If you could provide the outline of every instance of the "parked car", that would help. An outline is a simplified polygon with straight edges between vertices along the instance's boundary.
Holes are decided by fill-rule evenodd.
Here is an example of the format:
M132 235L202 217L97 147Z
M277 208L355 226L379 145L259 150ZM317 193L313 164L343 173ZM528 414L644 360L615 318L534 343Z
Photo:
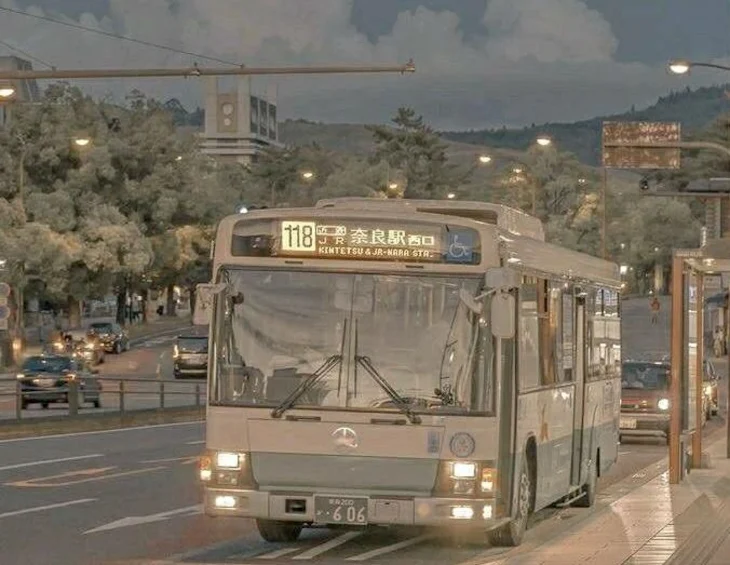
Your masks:
M69 403L68 389L69 382L73 380L78 381L79 397L79 407L84 403L91 403L97 408L101 407L101 384L94 376L98 371L90 368L84 360L70 356L49 354L51 355L36 355L26 358L17 376L21 387L21 404L23 409L32 404L41 404L42 408L47 409L50 403Z
M103 347L106 352L118 354L122 352L130 350L130 343L129 338L125 330L117 322L96 322L89 326L88 334L95 336L99 339Z
M206 377L208 365L208 336L182 335L177 337L173 349L173 374L176 379L186 376Z

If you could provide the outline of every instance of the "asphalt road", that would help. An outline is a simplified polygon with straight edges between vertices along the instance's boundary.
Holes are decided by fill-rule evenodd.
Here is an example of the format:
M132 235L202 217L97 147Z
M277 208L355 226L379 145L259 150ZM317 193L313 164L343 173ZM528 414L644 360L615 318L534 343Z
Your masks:
M503 553L502 549L487 550L477 545L459 545L450 540L429 540L412 533L366 532L357 536L324 530L310 530L295 544L273 546L260 540L250 520L203 517L200 512L200 494L195 478L195 459L203 447L204 423L188 423L172 425L52 437L0 441L0 563L6 565L101 565L111 563L145 563L164 558L166 562L243 564L252 562L293 563L300 560L334 563L347 559L380 563L411 563L456 564L478 557ZM651 478L645 468L666 456L666 446L657 441L622 445L619 463L601 481L602 499L610 499L612 492L620 492L624 481ZM572 509L542 511L535 519L529 539L536 539L545 528L567 527L591 511ZM719 419L712 427L721 427Z
M103 390L102 395L102 408L96 409L86 404L81 409L82 413L92 413L118 411L120 403L120 379L136 379L125 382L125 410L132 410L158 408L160 404L160 380L172 380L172 349L175 338L178 332L174 330L161 334L134 340L131 350L118 355L106 354L104 363L98 366ZM163 383L165 395L164 402L166 407L195 405L196 387L199 392L201 403L205 404L205 379L186 379L173 383ZM0 422L4 419L14 419L16 414L14 390L14 382L0 381ZM22 418L32 418L64 415L68 414L68 404L51 404L47 410L35 403L22 412ZM186 328L186 333L204 333L205 328Z
M274 545L261 541L252 522L244 519L205 518L200 511L201 495L195 479L195 458L203 447L204 423L190 423L53 437L0 441L0 562L4 565L41 565L168 564L173 563L250 565L254 563L292 564L303 560L328 564L363 561L385 565L450 565L486 562L508 550L422 537L415 533L306 531L297 543ZM599 508L661 472L657 464L666 457L667 449L663 441L637 440L621 445L619 461L599 483ZM557 536L589 517L594 510L570 508L544 510L534 517L526 542L535 543ZM150 343L109 363L111 370L146 374L151 381L156 378L156 365L170 345ZM706 433L722 428L724 420L717 418L709 423ZM626 323L642 324L643 310L636 308L636 320L627 315ZM635 340L649 332L634 328Z

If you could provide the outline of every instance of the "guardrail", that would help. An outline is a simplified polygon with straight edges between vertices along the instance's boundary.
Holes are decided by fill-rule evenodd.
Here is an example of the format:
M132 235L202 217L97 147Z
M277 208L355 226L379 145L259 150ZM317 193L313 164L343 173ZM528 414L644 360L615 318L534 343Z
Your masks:
M95 397L99 399L99 406L90 409L90 413L103 413L118 412L122 414L142 410L156 409L162 411L168 408L200 408L205 405L207 389L205 380L182 380L93 376L95 377L84 377L83 382L96 382L100 388L82 386L82 380L70 379L65 387L50 387L40 390L23 390L22 381L16 378L0 378L0 422L5 421L58 416L59 410L46 410L57 404L68 406L67 414L70 418L79 415L89 403L94 404ZM37 410L30 409L38 404L44 413L42 417Z

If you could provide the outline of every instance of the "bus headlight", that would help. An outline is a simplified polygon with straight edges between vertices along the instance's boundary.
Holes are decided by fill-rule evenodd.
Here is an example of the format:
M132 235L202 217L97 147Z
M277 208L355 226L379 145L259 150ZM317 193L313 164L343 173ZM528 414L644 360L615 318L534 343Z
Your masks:
M241 460L239 454L235 453L225 452L220 452L216 454L216 467L223 469L239 469Z
M476 478L477 471L477 467L476 463L466 462L454 462L452 465L451 477L455 479L472 479Z
M658 401L657 406L659 410L661 410L665 411L669 409L670 405L669 400L665 398L663 398Z

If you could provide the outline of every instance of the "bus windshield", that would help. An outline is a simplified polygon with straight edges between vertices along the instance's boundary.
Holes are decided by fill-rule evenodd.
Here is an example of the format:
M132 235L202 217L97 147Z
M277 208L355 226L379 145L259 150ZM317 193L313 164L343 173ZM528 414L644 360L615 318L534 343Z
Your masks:
M295 407L311 407L378 410L398 408L397 399L405 401L410 410L467 413L491 412L493 400L493 339L483 320L489 315L475 316L459 299L460 288L476 296L480 289L481 278L327 273L321 272L224 269L222 279L228 290L218 303L214 340L215 369L212 384L211 403L277 407L311 375L318 374L311 387L296 400ZM387 386L398 394L388 394Z

